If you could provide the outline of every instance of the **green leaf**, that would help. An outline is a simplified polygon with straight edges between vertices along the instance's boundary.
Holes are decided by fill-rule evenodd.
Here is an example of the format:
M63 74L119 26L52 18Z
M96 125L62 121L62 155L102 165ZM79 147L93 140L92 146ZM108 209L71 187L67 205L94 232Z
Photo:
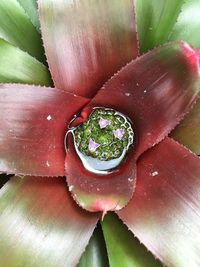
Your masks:
M177 1L171 0L136 0L136 16L138 27L139 44L140 48L140 52L143 53L154 47L159 45L163 43L168 39L170 32L171 32L179 14L184 0L175 0Z
M16 0L0 0L0 38L4 39L14 45L27 52L31 55L35 57L39 60L45 62L44 52L40 35L26 14L24 10Z
M109 267L108 259L106 250L105 243L101 227L98 224L98 226L95 230L93 235L86 249L86 250L82 256L80 262L77 267Z
M173 31L170 37L170 40L184 40L188 42L194 46L196 48L200 48L200 37L199 33L200 29L200 1L198 0L186 0L185 3L182 8L182 12L181 12L177 22L174 27Z
M53 79L56 87L82 96L91 97L95 95L99 88L117 71L138 55L136 32L134 14L134 5L132 0L103 0L97 1L85 0L81 1L51 0L38 0L39 11L42 34L44 42L45 50Z
M18 0L18 1L24 9L25 11L28 15L30 19L33 24L38 30L39 31L40 24L39 21L37 9L37 0Z
M109 261L110 263L110 267L150 267L162 267L162 264L154 258L152 254L146 250L146 248L141 244L139 242L121 221L117 217L117 216L113 214L109 214L103 219L102 226L105 239L108 252Z
M197 154L200 155L200 101L198 101L191 112L186 116L179 126L175 128L171 135L174 139L181 143Z
M0 83L23 83L39 85L44 85L49 86L52 84L49 72L47 68L41 63L34 58L25 52L11 45L7 42L1 39L0 40Z
M54 178L26 177L22 178L16 177L10 180L0 191L0 266L15 267L33 266L52 267L60 267L65 266L69 267L76 266L89 241L97 222L98 218L97 214L88 213L79 208L75 203L67 190L65 178Z

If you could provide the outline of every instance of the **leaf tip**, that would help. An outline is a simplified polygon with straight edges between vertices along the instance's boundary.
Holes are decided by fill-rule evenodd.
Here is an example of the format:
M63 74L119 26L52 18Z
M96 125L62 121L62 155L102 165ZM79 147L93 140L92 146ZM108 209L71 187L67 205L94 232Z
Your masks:
M200 76L200 50L198 50L194 49L191 45L183 41L182 41L180 45L183 53L189 65L192 70L196 70L194 71L197 72L197 75Z

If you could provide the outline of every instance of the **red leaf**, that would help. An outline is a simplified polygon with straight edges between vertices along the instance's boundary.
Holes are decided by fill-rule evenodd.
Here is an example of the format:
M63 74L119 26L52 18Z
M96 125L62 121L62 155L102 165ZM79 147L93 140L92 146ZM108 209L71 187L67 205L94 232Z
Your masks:
M59 0L39 0L39 6L40 20L46 53L51 71L56 87L81 95L90 97L94 95L96 92L110 76L128 62L137 56L137 45L133 1L129 0L118 1L114 0L110 0L92 1L88 0L80 1L70 1Z
M129 154L129 156L124 163L123 162L120 169L107 175L98 175L90 172L85 169L79 159L75 151L71 135L69 138L67 155L66 156L65 166L67 181L68 185L73 197L78 204L83 208L90 211L101 211L105 214L109 210L118 210L125 206L128 202L132 196L135 182L136 168L132 153Z
M186 43L180 42L165 45L152 51L127 65L110 80L105 85L84 109L81 114L80 120L84 120L91 108L101 106L113 108L125 114L132 120L136 135L136 142L135 147L129 154L127 160L124 164L120 165L116 172L108 175L101 176L92 174L85 170L78 157L73 150L73 146L71 143L67 154L65 167L67 175L67 180L72 192L74 198L80 206L91 211L99 210L104 212L119 209L125 206L131 198L134 190L135 174L136 176L135 163L137 159L144 151L160 141L179 123L185 113L189 111L197 97L199 80L198 71L194 66L194 62L185 54L192 49Z
M67 190L65 179L55 178L26 177L22 179L15 177L2 188L0 192L0 266L76 266L92 234L99 216L96 214L90 214L80 209L72 199Z
M64 142L64 138L68 123L72 116L80 110L89 100L56 89L50 88L21 85L0 85L0 171L8 173L48 176L64 176L64 161L65 157Z
M159 144L145 153L139 160L136 189L133 197L129 204L122 210L117 212L120 217L147 248L163 262L167 266L179 266L183 267L194 266L199 266L200 259L199 255L200 239L200 159L189 151L171 139L167 138Z
M93 99L89 106L101 106L113 108L129 116L133 123L135 129L137 141L135 149L136 158L146 150L160 141L169 134L170 131L178 124L185 114L189 111L196 100L199 92L200 86L199 57L199 52L192 49L187 43L181 42L174 42L155 49L141 57L133 61L125 67L110 80L104 86Z

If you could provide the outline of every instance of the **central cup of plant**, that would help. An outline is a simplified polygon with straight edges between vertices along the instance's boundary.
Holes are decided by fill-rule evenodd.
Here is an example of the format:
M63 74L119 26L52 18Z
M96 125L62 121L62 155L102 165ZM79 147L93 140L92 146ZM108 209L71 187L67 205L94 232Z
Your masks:
M75 149L85 168L90 171L96 173L102 174L106 174L111 171L119 165L125 157L130 147L133 143L134 137L134 133L132 129L131 124L125 116L119 112L112 109L104 108L94 108L86 121L80 125L74 128L71 132L73 133Z

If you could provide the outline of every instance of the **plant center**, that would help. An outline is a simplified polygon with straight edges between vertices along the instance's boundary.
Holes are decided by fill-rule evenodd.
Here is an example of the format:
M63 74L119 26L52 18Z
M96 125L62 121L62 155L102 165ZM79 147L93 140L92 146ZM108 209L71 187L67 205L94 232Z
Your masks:
M133 143L134 139L134 133L132 129L131 124L126 117L122 114L112 109L104 108L94 108L87 120L83 123L75 128L73 130L74 143L76 151L82 162L85 168L92 172L101 174L105 174L117 167L122 161L126 155L130 147Z

